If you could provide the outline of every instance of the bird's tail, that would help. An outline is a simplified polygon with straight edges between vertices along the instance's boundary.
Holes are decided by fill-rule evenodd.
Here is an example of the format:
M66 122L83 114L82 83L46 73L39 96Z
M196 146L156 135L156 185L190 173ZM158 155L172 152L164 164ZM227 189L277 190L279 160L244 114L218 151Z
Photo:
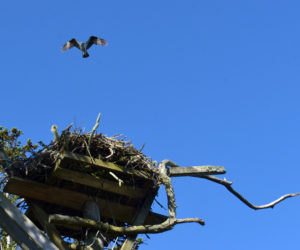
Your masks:
M83 58L85 58L89 57L89 55L86 51L84 54L83 52Z

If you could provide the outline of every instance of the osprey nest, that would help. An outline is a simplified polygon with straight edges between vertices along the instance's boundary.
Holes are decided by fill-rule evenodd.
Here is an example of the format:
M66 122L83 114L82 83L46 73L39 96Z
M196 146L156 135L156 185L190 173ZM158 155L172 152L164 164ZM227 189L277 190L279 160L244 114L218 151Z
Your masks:
M40 182L46 182L55 166L56 162L60 160L61 154L66 151L80 155L87 156L107 162L113 163L121 167L126 172L135 171L135 175L152 180L156 185L159 174L158 168L156 167L157 163L152 161L149 157L146 156L140 151L144 148L136 149L130 141L126 140L126 137L122 135L116 135L109 137L101 133L97 134L92 133L84 133L80 128L72 131L65 130L53 141L48 146L40 141L40 145L44 148L38 152L32 154L32 156L23 160L16 161L10 165L7 171L10 176L20 177ZM124 184L133 185L138 185L141 180L125 177L121 172L118 176L103 172L103 170L97 168L78 165L76 166L71 164L68 169L87 173L93 176L101 176L115 181L120 178Z
M157 164L141 152L143 148L137 149L122 134L109 137L101 133L95 133L100 121L98 116L96 124L92 131L87 133L80 129L70 130L70 126L58 134L56 124L51 129L54 135L54 139L49 145L39 142L43 148L37 152L32 152L31 156L25 159L15 159L6 166L7 177L5 192L18 195L25 200L24 208L30 208L30 202L36 203L48 214L61 214L69 216L82 216L82 208L86 201L91 200L95 201L99 206L101 217L101 222L123 227L133 224L137 212L151 190L157 190L162 181ZM81 227L68 227L64 225L56 225L62 235L82 240L84 236ZM146 224L152 225L163 222L167 217L154 213L150 213L145 220ZM27 213L28 217L35 222L35 217L29 209ZM104 235L108 240L115 239L114 235Z

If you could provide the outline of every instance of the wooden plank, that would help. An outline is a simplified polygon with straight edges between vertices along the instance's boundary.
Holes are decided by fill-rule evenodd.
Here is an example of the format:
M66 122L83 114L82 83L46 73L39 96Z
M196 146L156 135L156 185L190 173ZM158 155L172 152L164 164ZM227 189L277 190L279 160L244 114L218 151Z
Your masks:
M38 200L49 203L59 205L59 206L81 211L85 201L97 199L96 200L99 206L101 212L101 216L108 218L112 218L119 221L124 222L132 223L133 218L136 212L135 208L106 200L101 198L91 197L85 194L72 191L39 183L14 177L10 178L4 190L9 193L16 194L22 197ZM158 215L154 213L148 215L146 220L148 224L156 224L160 221L165 220L166 217L162 215Z
M147 216L148 215L152 205L154 199L157 194L158 190L158 188L150 191L149 192L143 204L137 212L133 225L141 225L144 223ZM121 250L131 250L134 245L137 235L131 235L127 237L125 241L122 245Z
M147 190L141 189L142 188L128 186L124 184L121 186L118 185L118 183L114 182L98 177L93 176L79 172L74 171L58 167L52 174L52 176L84 185L92 187L106 191L130 197L131 198L138 198L136 199L144 198L146 194Z
M47 178L46 182L47 184L52 185L56 182L56 177L52 174ZM55 166L52 172L53 173L58 169L61 163L61 160L62 159L58 158L55 163Z
M19 227L13 222L12 221L2 209L0 209L0 224L3 229L19 244L22 249L27 250L40 250L40 249L23 230Z
M48 221L48 217L49 217L46 213L46 212L33 202L30 202L29 205L33 212L35 217L36 217L42 227L54 244L61 250L67 250L68 248L68 246L66 242L62 240L58 231L52 223L51 225Z
M73 160L90 165L96 166L109 170L121 173L129 174L130 175L134 175L138 177L142 177L141 174L143 174L143 178L148 179L150 179L146 173L142 171L132 170L133 171L127 170L111 162L106 162L100 159L92 158L88 156L82 155L77 154L66 151L62 154L62 160L69 159L69 160Z
M186 176L199 177L207 175L226 174L226 171L224 167L214 166L194 166L192 167L174 167L168 168L168 175L171 177L179 177Z
M59 249L47 238L43 234L38 228L7 199L1 192L0 194L0 223L1 225L23 249L36 250L44 249L55 250Z

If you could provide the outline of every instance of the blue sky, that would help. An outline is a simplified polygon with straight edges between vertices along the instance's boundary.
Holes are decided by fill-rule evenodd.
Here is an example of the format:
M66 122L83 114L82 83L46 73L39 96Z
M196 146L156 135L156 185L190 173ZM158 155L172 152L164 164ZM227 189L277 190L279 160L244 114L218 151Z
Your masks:
M203 165L207 164L224 166L227 171L226 178L234 182L234 187L255 204L267 203L286 193L299 192L300 160L299 70L300 64L299 1L232 1L190 1L156 1L52 1L4 1L0 2L1 52L0 62L1 106L0 125L11 128L15 126L24 131L24 139L29 138L47 143L53 138L49 128L56 123L61 130L73 122L89 131L93 127L98 113L102 112L101 123L98 131L109 135L123 133L138 147L146 143L144 153L156 160L170 159L182 166ZM299 198L288 199L273 209L252 211L220 186L201 179L184 177L173 179L179 218L200 217L206 221L206 227L190 224L176 226L174 230L145 239L146 243L142 249L227 249L234 250L297 249L300 227ZM91 57L83 59L79 50L75 49L63 52L59 48L72 37L85 41L91 34L105 38L109 43L108 47L93 46L89 51ZM158 200L165 203L163 188ZM165 213L155 206L156 211Z

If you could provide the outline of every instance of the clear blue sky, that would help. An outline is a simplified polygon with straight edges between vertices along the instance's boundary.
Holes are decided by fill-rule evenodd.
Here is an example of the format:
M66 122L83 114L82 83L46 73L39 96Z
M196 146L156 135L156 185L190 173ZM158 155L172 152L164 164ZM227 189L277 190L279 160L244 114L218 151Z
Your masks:
M224 166L227 170L226 178L234 182L234 187L254 203L260 205L271 201L286 193L299 192L300 162L300 84L300 28L299 1L254 0L250 1L217 0L207 1L186 0L144 1L62 1L1 1L0 6L1 37L0 42L1 125L9 128L16 126L25 132L24 139L31 138L36 142L41 140L47 143L53 138L49 128L56 123L61 130L74 121L89 131L94 125L98 112L102 113L99 131L109 135L124 133L138 147L146 143L144 152L155 160L170 159L183 166L211 164ZM190 224L176 226L173 231L151 236L142 249L266 250L299 249L300 216L299 211L300 201L298 197L287 200L273 209L254 211L244 205L221 186L196 178L173 178L179 218L200 217L206 221L206 227ZM91 34L105 38L110 44L106 47L94 46L89 51L90 57L84 60L77 48L62 53L60 47L70 39L86 40ZM164 192L157 199L164 204Z

